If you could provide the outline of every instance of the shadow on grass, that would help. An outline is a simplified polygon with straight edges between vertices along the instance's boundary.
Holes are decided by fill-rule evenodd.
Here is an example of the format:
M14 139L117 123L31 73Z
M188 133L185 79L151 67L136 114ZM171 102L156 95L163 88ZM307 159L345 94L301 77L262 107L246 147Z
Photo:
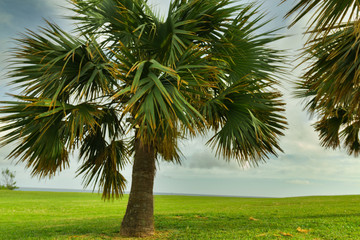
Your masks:
M0 227L0 240L19 239L23 240L24 239L138 239L134 238L123 237L119 235L122 216L118 217L100 217L88 219L88 218L80 219L82 218L75 219L59 220L55 221L51 220L42 220L40 219L36 221L7 224L6 228ZM155 235L147 238L141 238L145 240L160 239L167 239L169 232L167 231L157 231Z

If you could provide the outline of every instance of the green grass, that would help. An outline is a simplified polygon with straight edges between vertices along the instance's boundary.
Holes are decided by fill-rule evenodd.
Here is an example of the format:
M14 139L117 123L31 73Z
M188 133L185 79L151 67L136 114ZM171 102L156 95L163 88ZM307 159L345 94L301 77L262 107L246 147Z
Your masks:
M167 196L155 196L155 218L157 234L150 239L307 239L360 239L360 196L312 197L268 199L210 197ZM99 195L86 193L30 192L0 190L0 239L121 239L118 233L127 202L127 196L120 200L105 202L101 200ZM298 227L310 231L306 233L296 231ZM284 232L293 236L283 236ZM258 220L250 220L251 217Z

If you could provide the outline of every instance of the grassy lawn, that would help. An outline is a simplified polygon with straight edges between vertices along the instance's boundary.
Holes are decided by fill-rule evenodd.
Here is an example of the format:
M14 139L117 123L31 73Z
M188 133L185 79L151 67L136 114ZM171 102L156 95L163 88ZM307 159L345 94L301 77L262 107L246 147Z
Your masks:
M155 196L155 218L157 234L149 239L314 239L360 239L360 196L312 197L268 199L210 197L167 196ZM127 195L122 199L103 203L99 195L87 193L28 192L0 190L0 239L8 240L13 239L121 239L118 233L127 202Z

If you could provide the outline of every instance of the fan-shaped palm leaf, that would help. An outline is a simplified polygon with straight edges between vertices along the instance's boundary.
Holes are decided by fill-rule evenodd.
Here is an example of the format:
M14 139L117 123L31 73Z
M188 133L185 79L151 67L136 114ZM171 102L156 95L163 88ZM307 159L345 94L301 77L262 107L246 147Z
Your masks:
M288 12L286 16L288 17L291 15L297 14L293 22L290 26L292 26L307 15L312 14L311 25L310 23L309 30L316 33L320 33L324 31L327 33L334 27L345 22L346 23L350 23L354 19L358 19L359 15L359 11L360 3L358 0L328 0L324 1L304 0L299 0L297 4ZM285 2L286 0L282 1Z
M302 80L297 87L297 96L306 99L306 108L312 113L319 117L319 120L314 124L315 130L319 132L320 139L323 146L327 147L338 148L343 143L349 154L358 155L359 151L358 140L358 127L359 91L360 64L359 55L360 46L358 13L360 4L359 1L340 1L331 0L327 1L300 1L287 15L294 14L298 9L300 11L294 23L298 21L312 10L317 9L313 14L314 22L309 28L313 35L310 35L303 55L304 59L304 63L310 63L307 72L302 76Z

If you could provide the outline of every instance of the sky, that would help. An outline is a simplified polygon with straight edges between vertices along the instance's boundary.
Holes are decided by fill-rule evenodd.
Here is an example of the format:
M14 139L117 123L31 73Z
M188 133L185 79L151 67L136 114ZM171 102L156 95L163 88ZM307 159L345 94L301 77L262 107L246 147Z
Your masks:
M317 120L312 118L304 111L302 101L293 97L293 82L298 81L303 69L299 68L294 69L298 62L297 55L305 40L302 34L307 20L302 21L290 29L285 28L292 20L282 18L295 2L289 1L279 6L280 0L264 1L261 9L268 13L267 17L274 19L265 29L283 28L279 33L289 36L273 44L275 48L286 49L289 56L289 72L284 79L280 88L284 95L286 106L286 115L289 124L284 137L281 137L280 144L284 152L277 157L271 156L267 161L254 168L243 168L234 161L227 162L215 157L215 152L204 144L208 139L202 137L183 141L181 147L184 157L181 165L176 165L164 162L159 162L155 180L154 192L159 193L221 195L238 196L271 197L286 197L316 195L333 195L360 194L360 159L348 155L342 149L328 150L321 147L316 133L311 125ZM11 81L6 75L9 54L8 50L15 45L13 39L26 29L35 30L40 26L44 26L44 18L55 22L69 32L73 27L72 23L61 16L72 14L63 7L69 4L64 0L0 0L0 101L11 99L5 94L13 91L7 84ZM83 189L81 182L81 177L75 178L75 172L79 165L75 154L72 158L70 168L61 172L57 176L50 179L44 179L32 178L30 169L25 169L24 164L16 164L16 159L9 161L6 157L13 146L0 147L0 169L9 169L16 172L16 182L19 187L28 188L42 188ZM169 4L169 0L149 0L150 3L165 15ZM130 190L131 176L131 164L122 173L128 181L127 190ZM245 3L250 1L238 1Z

